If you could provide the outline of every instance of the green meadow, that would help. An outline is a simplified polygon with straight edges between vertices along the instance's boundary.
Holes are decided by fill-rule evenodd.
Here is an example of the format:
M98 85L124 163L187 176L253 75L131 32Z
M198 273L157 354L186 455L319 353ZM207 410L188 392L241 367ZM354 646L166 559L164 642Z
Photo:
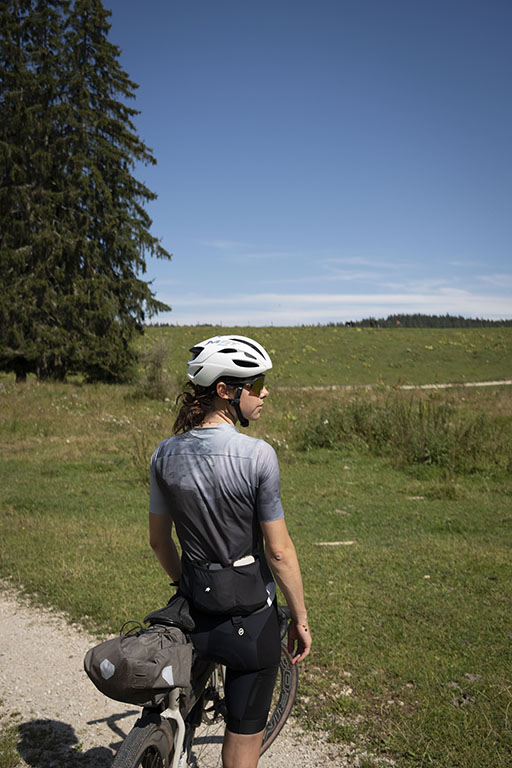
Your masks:
M389 385L458 382L509 378L512 370L512 336L510 328L454 329L380 329L311 326L292 328L277 327L232 329L239 333L256 336L275 358L275 364L272 377L278 386L314 385L319 386L348 385L373 385L380 382ZM190 347L200 339L226 332L226 328L213 326L209 327L173 327L149 328L144 343L148 345L161 344L169 351L169 370L177 380L181 380L184 360Z
M399 768L506 768L512 760L512 653L512 568L512 386L403 391L404 385L498 381L512 378L512 329L365 329L325 327L279 328L233 329L260 340L276 360L268 382L271 391L261 419L249 432L272 443L279 455L286 518L301 560L315 649L303 665L297 712L304 727L327 729L332 740L350 748L355 766L375 768L393 760ZM151 327L141 343L142 362L133 385L84 385L78 378L65 384L29 381L17 386L11 376L0 376L0 525L0 573L36 602L64 610L70 618L99 633L118 631L124 620L138 619L167 601L171 590L147 543L147 467L153 448L171 431L176 393L180 391L189 348L198 340L232 329L209 327Z

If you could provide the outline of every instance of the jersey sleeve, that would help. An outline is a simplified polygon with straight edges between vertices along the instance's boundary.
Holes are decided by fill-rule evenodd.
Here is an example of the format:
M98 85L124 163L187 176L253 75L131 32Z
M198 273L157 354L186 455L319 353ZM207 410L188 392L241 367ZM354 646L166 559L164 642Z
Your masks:
M157 458L158 448L153 455L150 464L150 487L149 510L150 514L165 514L169 515L170 511L164 495L158 481L157 472Z
M261 522L272 522L284 518L284 513L281 500L280 483L280 474L277 456L274 449L267 442L261 441L258 462L259 483L257 493L256 509L258 518Z

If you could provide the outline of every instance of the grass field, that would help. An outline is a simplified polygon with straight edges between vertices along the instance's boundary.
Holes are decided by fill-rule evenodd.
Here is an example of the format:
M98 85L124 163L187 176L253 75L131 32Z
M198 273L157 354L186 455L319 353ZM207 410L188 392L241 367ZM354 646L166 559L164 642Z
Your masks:
M309 328L236 329L254 335L276 353L271 393L261 421L251 427L251 434L270 440L279 453L286 517L301 559L315 646L304 666L298 708L304 725L327 728L334 740L352 744L363 768L378 766L384 758L392 758L400 768L504 768L511 764L511 657L512 389L508 387L411 393L393 389L403 383L484 381L511 378L512 329L440 330ZM194 341L216 333L214 328L151 328L143 345L149 353L137 387L28 382L18 387L10 376L0 377L0 449L1 515L0 572L40 602L63 609L73 619L99 631L117 631L125 619L138 618L168 600L169 586L146 542L147 464L155 444L170 433L178 374ZM155 359L160 361L156 379L169 390L169 400L141 398ZM303 387L375 385L372 391L308 390ZM324 542L351 542L330 547Z
M474 381L509 378L511 374L512 346L511 328L453 329L369 329L315 326L300 328L238 328L234 331L247 335L254 334L268 350L275 361L272 377L278 386L376 384L380 382L387 385ZM161 344L168 351L169 371L173 377L181 380L184 360L188 359L188 349L199 340L220 333L225 333L227 328L213 327L175 327L149 328L145 344Z

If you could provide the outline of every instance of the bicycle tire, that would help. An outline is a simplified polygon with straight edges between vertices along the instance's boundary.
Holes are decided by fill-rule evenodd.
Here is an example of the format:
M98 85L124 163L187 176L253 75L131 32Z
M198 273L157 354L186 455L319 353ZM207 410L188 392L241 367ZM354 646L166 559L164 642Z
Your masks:
M172 761L174 737L174 730L169 721L165 720L146 721L139 719L121 745L112 763L112 768L169 768Z
M299 670L298 665L292 663L292 658L286 647L282 644L280 662L278 674L278 681L274 690L274 694L269 715L264 733L260 755L264 753L271 745L281 731L287 720L295 703L298 689L299 675Z
M225 725L223 706L221 675L217 667L205 686L205 695L202 703L201 726L187 725L186 745L189 751L187 765L197 768L219 768L222 764L221 756ZM282 646L280 663L269 716L264 733L260 755L267 750L281 731L295 702L298 686L298 666L292 664L291 657L284 645Z

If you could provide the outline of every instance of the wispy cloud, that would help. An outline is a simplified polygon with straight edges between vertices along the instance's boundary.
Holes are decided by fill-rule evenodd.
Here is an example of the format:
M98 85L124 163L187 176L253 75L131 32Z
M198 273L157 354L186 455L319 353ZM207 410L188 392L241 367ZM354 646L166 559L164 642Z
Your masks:
M224 251L229 251L243 249L251 249L256 246L242 242L238 241L226 240L214 240L212 241L202 241L201 245Z
M476 267L481 265L481 262L474 260L469 259L465 260L465 259L449 261L448 260L447 265L459 268L467 269L470 267Z
M358 266L364 266L377 267L381 269L394 269L399 267L400 265L396 259L391 259L388 261L379 260L360 256L332 256L321 258L320 263L327 266L347 265Z
M279 249L269 246L256 245L238 241L228 240L203 241L201 245L221 251L226 261L234 261L242 258L246 261L271 260L275 261L284 260L303 255L292 252L287 250Z
M478 279L487 284L500 288L512 288L512 274L508 273L501 273L503 274L498 274L482 275L478 276Z
M492 297L458 289L444 288L438 292L422 293L365 293L361 294L341 293L297 293L291 294L269 293L210 296L199 294L188 294L173 301L174 312L162 315L158 319L180 324L215 323L226 325L289 325L340 322L371 316L380 317L399 312L407 313L422 312L428 314L443 314L448 313L491 318L501 318L512 317L512 301L510 297Z
M443 278L419 278L417 279L403 279L399 281L383 281L381 284L383 288L387 288L394 291L409 293L419 293L421 294L438 289L443 290L454 286L461 282Z
M297 255L286 251L248 251L241 254L229 254L226 256L226 260L231 261L239 260L242 256L244 261L249 261L270 260L274 261L281 260L287 260L296 256Z
M280 278L274 279L270 278L260 282L265 285L306 285L338 282L351 282L372 283L382 285L382 273L365 271L337 270L329 272L309 274L297 276L289 276L285 278Z

